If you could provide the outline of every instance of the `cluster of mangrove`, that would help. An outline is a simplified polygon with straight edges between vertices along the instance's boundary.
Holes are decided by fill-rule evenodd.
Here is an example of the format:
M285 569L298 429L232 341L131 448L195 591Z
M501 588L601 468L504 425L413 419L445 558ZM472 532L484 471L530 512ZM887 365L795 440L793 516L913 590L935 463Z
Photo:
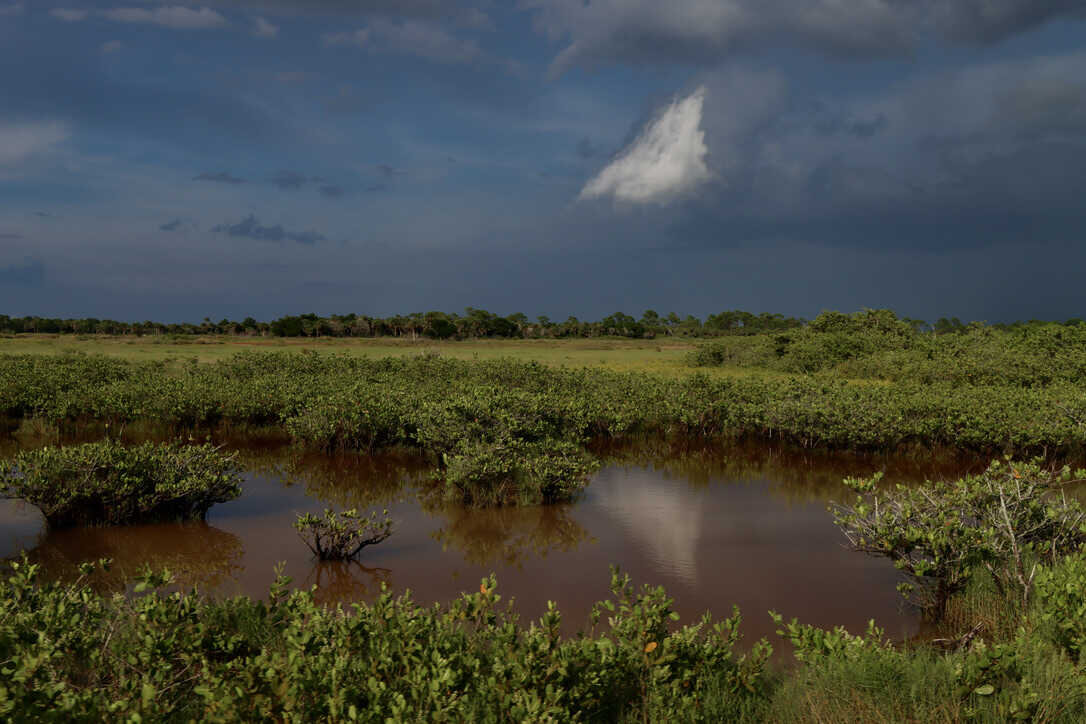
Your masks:
M39 508L49 525L58 528L86 525L120 525L145 522L202 520L212 505L234 499L240 494L240 470L235 455L226 455L213 445L158 444L152 443L129 447L108 440L100 442L25 451L0 465L0 496L23 499Z
M837 378L886 380L898 383L949 383L972 386L1011 386L1037 388L1086 382L1086 325L1035 324L1003 329L978 324L970 325L957 334L918 334L910 323L882 309L852 314L824 313L804 327L780 333L722 339L702 345L687 357L693 366L726 366L764 369Z
M650 374L558 369L514 361L463 362L437 357L367 360L340 355L243 353L216 363L140 363L80 355L0 357L0 412L16 422L22 417L46 426L77 429L93 423L118 428L139 421L182 430L221 424L278 426L302 444L321 450L349 449L371 451L402 446L419 450L430 458L447 499L473 504L556 502L574 497L600 463L587 449L588 442L646 433L684 439L747 435L824 447L891 450L905 446L946 446L986 452L1079 452L1086 441L1086 394L1068 379L1041 385L901 381L890 385L815 375L711 377L698 374L672 379Z
M928 483L922 496L914 489L880 490L874 481L851 481L861 498L839 509L838 521L858 549L890 556L918 583L927 578L949 583L938 609L942 638L894 644L872 621L865 634L815 628L770 612L797 663L785 670L771 666L772 645L762 639L739 653L741 615L676 628L672 602L661 588L633 589L628 576L612 573L613 598L595 605L584 630L574 636L560 636L561 614L552 604L540 619L525 625L500 601L493 576L451 603L426 608L385 591L374 603L330 608L316 603L313 591L288 592L288 580L279 578L266 601L242 597L212 600L194 593L160 593L168 573L139 575L132 596L102 596L90 585L110 564L82 564L80 580L64 583L42 581L34 564L17 560L0 586L0 716L19 719L370 721L1010 721L1078 722L1086 716L1086 555L1076 550L1084 537L1081 507L1058 493L1073 481L1068 470L1049 472L1034 464L1007 461L953 483Z

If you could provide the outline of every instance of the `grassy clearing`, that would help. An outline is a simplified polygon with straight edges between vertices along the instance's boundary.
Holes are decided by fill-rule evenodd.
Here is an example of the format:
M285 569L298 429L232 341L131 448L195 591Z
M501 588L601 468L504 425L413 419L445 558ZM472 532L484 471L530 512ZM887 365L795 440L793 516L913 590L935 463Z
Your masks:
M622 372L649 372L672 376L688 375L693 371L686 362L687 356L697 344L686 340L569 339L553 340L486 340L440 341L421 338L417 340L330 338L243 338L227 336L168 337L82 336L35 334L0 337L0 354L55 355L73 353L108 356L131 361L197 360L201 362L213 362L226 359L241 351L294 352L308 350L342 354L363 358L411 357L434 355L465 361L508 359L524 362L536 362L552 367L590 367ZM778 371L750 369L721 368L700 371L718 377L761 375L783 377Z

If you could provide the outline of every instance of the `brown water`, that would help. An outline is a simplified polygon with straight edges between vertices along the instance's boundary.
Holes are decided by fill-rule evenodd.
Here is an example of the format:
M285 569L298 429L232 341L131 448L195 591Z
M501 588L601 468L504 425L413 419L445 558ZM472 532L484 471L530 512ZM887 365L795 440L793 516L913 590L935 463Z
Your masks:
M956 476L983 463L945 459L815 455L762 445L683 449L660 445L604 452L613 462L600 471L578 503L560 506L474 510L434 503L426 492L426 470L411 456L306 456L284 446L232 443L240 449L248 470L241 498L212 508L206 522L48 531L36 509L16 501L0 501L0 558L25 549L49 576L71 576L77 562L109 556L115 564L103 587L119 591L145 566L170 568L182 585L217 595L265 596L280 562L296 586L316 586L319 600L341 603L374 598L382 582L425 603L450 600L463 590L476 590L482 577L496 572L502 595L515 597L521 615L536 618L551 599L560 605L568 632L583 625L592 603L608 596L609 566L616 563L638 583L666 586L685 622L709 611L724 618L736 603L745 615L743 631L750 639L773 635L768 609L821 626L843 625L858 632L872 617L896 639L915 633L918 619L903 607L895 590L896 572L887 562L847 551L825 505L851 497L839 482L843 476L885 470L889 480L906 481ZM358 563L317 563L291 527L297 513L320 510L326 506L388 507L397 523L393 536L381 545L364 549Z

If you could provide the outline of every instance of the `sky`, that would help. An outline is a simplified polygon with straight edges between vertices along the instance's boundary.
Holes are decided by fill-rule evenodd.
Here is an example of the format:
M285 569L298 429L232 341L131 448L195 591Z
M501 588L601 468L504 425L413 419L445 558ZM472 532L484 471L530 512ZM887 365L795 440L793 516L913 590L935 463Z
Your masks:
M0 0L0 314L169 321L339 313L381 315L478 307L496 312L596 319L617 311L705 315L731 308L799 315L888 307L913 318L1003 321L1086 315L1086 0L302 0L117 0Z

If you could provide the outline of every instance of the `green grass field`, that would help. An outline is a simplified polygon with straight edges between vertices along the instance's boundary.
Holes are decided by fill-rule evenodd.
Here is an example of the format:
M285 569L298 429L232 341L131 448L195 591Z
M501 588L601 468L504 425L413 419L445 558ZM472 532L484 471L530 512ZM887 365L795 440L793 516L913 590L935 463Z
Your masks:
M17 335L0 338L0 354L55 354L75 352L113 356L136 361L197 358L204 362L221 359L241 351L297 351L305 349L367 357L409 356L432 353L463 360L509 358L521 361L536 361L554 367L598 367L616 371L639 371L686 375L694 370L684 364L684 357L696 344L685 340L633 340L611 339L559 340L478 340L445 342L423 339L418 340L325 338L321 339L209 337L178 338L38 335ZM716 369L709 372L714 375L736 375L736 370Z

